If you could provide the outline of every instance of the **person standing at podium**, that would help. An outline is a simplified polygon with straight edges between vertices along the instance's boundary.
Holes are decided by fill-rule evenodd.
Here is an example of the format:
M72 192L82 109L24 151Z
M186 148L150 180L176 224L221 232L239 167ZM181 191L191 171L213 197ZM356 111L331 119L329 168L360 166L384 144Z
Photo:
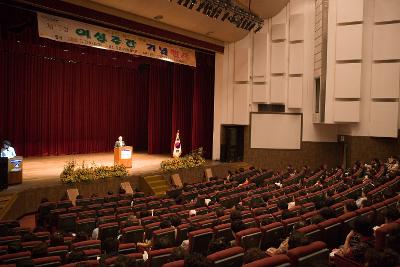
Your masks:
M115 142L115 146L113 147L121 147L125 146L125 142L123 141L123 137L121 136L119 136L117 141Z
M2 147L0 156L3 157L12 158L16 156L16 155L15 151L13 147L11 147L11 143L7 140L5 140L1 143L3 144L3 149Z

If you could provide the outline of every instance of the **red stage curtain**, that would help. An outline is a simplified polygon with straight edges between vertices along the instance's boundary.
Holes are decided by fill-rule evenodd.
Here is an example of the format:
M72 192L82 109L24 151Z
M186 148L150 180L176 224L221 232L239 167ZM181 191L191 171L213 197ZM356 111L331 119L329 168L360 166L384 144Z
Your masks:
M196 52L197 64L195 68L163 61L93 48L56 42L38 37L35 13L6 8L0 11L0 100L0 139L9 139L14 145L19 155L30 156L53 155L111 151L116 138L120 135L125 137L127 144L132 145L135 150L146 150L150 153L171 153L171 145L175 137L176 130L180 129L184 154L202 145L210 158L212 149L214 77L214 55Z

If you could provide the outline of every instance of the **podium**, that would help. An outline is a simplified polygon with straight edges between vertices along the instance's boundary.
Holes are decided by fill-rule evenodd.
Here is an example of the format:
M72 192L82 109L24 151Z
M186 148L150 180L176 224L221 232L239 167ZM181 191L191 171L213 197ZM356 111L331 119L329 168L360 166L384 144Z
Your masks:
M7 188L9 184L10 185L22 184L23 164L23 157L17 156L18 157L11 158L1 157L0 160L0 187L3 188Z
M132 150L133 150L131 146L124 146L122 147L115 147L114 150L114 164L119 164L124 166L127 168L132 168Z

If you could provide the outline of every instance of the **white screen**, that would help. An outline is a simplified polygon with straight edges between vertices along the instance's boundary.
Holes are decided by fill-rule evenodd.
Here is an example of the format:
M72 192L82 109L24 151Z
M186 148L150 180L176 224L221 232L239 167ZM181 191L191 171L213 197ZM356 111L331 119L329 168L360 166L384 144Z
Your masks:
M301 149L301 140L302 118L301 114L272 114L252 113L251 122L251 148L281 149Z

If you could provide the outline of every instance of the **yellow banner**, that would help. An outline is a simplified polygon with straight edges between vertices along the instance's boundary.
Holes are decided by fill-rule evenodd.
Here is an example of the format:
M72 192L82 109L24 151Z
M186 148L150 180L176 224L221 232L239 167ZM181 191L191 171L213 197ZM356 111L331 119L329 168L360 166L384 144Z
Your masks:
M83 45L110 50L159 59L182 64L196 67L195 50L139 36L109 29L60 17L37 12L39 36L57 41Z

